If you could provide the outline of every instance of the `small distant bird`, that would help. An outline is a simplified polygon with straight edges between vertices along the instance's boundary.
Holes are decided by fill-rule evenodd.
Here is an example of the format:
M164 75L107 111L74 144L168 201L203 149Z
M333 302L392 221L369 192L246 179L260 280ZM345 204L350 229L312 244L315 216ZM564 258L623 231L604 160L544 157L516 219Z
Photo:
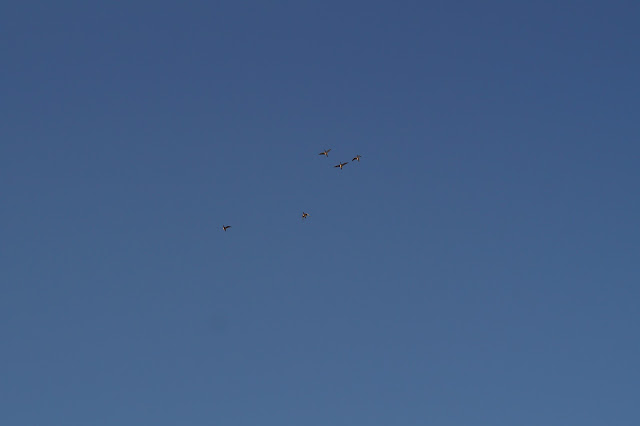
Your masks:
M222 227L224 229L222 230L226 232L228 228L231 228L231 226L227 225Z
M356 159L359 163L361 156L362 155L356 155L352 160L352 161L356 161Z
M302 219L307 219L305 218L309 217L309 214L305 212L303 212L302 215Z
M346 162L345 163L341 163L337 165L333 166L336 168L338 168L342 169L344 165L345 165L349 164Z
M327 157L328 157L328 153L332 150L331 149L327 149L322 152L317 155L323 155Z

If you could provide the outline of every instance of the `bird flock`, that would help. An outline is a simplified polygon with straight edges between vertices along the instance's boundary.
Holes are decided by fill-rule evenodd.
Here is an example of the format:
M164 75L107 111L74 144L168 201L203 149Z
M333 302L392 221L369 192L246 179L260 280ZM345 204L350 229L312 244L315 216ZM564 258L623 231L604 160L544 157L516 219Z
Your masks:
M349 164L349 162L339 162L338 164L334 166L334 168L338 168L342 171L343 167ZM331 148L327 149L326 149L318 154L318 155L328 157L331 150ZM306 219L310 216L309 213L303 211L302 214L302 220ZM362 157L362 156L358 154L351 161L351 162L355 161L359 162ZM223 225L222 228L225 233L232 226L228 225Z

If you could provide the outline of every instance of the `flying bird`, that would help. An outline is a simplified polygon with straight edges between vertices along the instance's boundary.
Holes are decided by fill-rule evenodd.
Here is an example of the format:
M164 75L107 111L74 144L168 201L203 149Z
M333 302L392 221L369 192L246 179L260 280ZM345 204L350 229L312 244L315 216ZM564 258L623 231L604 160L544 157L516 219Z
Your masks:
M324 151L318 154L319 155L323 155L327 157L328 157L328 153L332 150L330 149L325 149Z
M228 228L232 228L230 227L232 226L226 225L222 227L224 229L222 230L226 232Z
M304 212L302 214L302 219L306 219L309 215L308 213Z
M356 159L359 163L361 156L362 155L356 155L352 160L352 161L356 161Z
M342 169L344 165L345 165L349 164L346 162L345 163L341 163L337 165L333 166L336 168L338 168Z

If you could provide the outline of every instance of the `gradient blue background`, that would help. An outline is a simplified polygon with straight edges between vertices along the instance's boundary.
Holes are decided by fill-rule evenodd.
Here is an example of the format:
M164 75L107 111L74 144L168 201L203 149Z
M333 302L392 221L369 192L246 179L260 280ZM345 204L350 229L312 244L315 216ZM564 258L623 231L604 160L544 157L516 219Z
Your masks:
M2 44L0 146L0 422L4 425L347 425L595 425L640 425L639 313L640 5L637 1L494 1L350 1L38 2L3 2L0 8ZM340 171L331 166L356 154L364 158ZM316 155L325 148L332 148L329 159Z

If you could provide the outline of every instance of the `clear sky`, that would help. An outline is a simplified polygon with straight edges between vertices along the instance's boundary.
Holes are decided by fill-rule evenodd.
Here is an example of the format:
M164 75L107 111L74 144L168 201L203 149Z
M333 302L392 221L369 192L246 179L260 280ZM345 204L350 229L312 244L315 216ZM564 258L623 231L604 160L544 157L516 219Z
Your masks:
M640 168L640 3L636 1L240 1L4 2L0 7L1 78L0 123L0 424L9 425L386 426L390 425L591 426L640 424L640 309ZM342 170L331 167L341 161L350 163ZM317 154L331 147L328 159Z

